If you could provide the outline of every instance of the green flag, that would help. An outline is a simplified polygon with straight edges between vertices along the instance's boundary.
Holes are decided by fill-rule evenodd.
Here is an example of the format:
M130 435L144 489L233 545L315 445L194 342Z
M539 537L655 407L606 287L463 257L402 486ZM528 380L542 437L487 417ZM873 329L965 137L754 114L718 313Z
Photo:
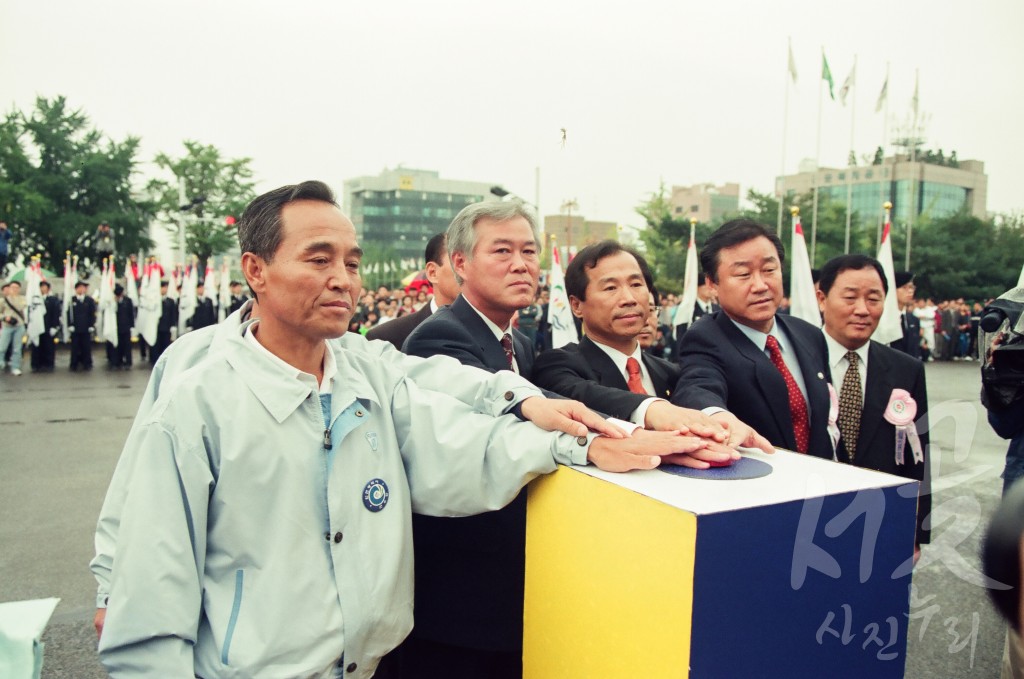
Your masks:
M832 75L826 58L824 52L822 52L822 79L828 83L830 98L835 101L833 76Z

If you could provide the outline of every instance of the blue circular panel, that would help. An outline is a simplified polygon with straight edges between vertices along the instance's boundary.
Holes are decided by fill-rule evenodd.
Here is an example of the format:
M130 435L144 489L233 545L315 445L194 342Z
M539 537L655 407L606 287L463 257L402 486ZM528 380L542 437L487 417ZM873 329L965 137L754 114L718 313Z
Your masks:
M771 465L763 461L747 457L743 458L726 467L713 467L706 469L693 469L688 467L672 464L662 464L657 469L670 474L691 478L713 480L738 480L758 478L766 476L773 472Z

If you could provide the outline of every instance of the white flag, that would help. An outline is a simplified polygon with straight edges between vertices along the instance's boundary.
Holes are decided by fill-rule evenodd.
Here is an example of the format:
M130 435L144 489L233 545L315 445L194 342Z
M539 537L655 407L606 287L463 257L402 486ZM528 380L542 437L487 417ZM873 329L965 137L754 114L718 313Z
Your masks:
M876 103L875 113L881 112L887 98L888 82L888 74L883 84L883 85Z
M74 292L74 287L77 281L75 280L76 272L70 252L68 250L64 264L64 291L62 303L62 309L63 341L66 345L70 340L70 324L68 320L68 314Z
M42 279L40 269L41 265L38 259L33 258L30 264L25 268L26 302L26 324L29 341L34 346L38 346L40 337L45 331L44 315L45 311L40 285Z
M794 56L793 57L791 42L788 49L788 70L794 84L797 82L797 71Z
M115 265L112 258L109 265L105 268L101 277L98 306L102 317L100 328L100 335L101 339L111 343L114 347L118 347L118 340L116 311L117 303L114 295L115 275Z
M840 89L839 96L841 104L845 106L847 97L851 88L855 85L855 81L856 61L849 74Z
M697 297L698 277L698 271L697 254L695 244L695 226L691 223L690 230L690 237L685 261L683 298L677 307L673 322L675 326L692 324Z
M888 212L887 212L882 239L877 258L881 264L887 280L888 289L883 312L878 326L872 336L874 340L884 344L888 344L903 338L903 333L897 296L894 271L890 233L891 226Z
M553 248L551 268L549 277L550 293L548 313L548 322L551 328L552 338L552 347L557 349L571 342L578 342L578 335L565 288L564 275L560 262L560 256L557 248Z
M807 322L817 327L821 327L822 323L815 290L811 267L799 215L793 215L791 249L792 253L790 291L790 314Z
M219 284L218 322L223 321L230 309L231 302L230 281L230 269L229 260L226 256L222 262Z
M162 315L163 308L160 290L160 272L159 267L155 262L148 266L148 271L145 277L146 282L143 289L144 291L140 298L140 312L137 322L139 333L148 345L155 345L159 321Z

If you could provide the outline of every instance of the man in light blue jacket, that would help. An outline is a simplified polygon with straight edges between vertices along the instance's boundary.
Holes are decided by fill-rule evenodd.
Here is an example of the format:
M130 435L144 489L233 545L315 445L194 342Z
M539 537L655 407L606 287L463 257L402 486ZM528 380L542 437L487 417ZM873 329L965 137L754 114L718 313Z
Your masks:
M259 319L242 324L225 339L222 349L163 388L153 409L133 430L125 449L131 457L112 573L108 616L100 644L101 658L112 676L258 677L263 676L370 677L379 659L408 633L412 618L411 511L450 516L492 510L509 501L535 475L553 471L557 463L585 464L588 460L612 471L656 467L659 453L690 452L693 442L667 431L620 439L547 433L530 423L480 412L443 393L423 391L395 365L326 340L343 335L356 305L361 254L352 225L338 210L329 189L317 181L264 193L247 208L239 226L243 270L260 306Z

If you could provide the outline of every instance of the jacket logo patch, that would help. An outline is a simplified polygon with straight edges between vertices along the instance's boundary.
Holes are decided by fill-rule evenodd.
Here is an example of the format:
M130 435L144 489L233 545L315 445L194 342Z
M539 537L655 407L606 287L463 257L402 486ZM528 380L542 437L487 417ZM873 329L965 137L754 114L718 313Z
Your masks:
M363 501L365 508L372 512L380 512L386 505L389 498L389 491L386 483L382 479L376 478L369 481L364 488L363 493Z
M370 446L372 451L376 452L378 449L378 436L376 432L368 432L365 436Z

